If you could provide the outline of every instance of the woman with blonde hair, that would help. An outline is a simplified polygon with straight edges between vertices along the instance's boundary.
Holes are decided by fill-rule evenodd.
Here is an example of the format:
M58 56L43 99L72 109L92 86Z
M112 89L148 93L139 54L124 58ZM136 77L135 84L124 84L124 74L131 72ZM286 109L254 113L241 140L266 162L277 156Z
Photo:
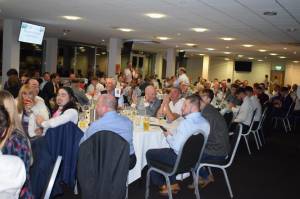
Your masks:
M9 155L13 155L17 156L21 158L25 165L26 171L26 180L21 190L19 198L24 199L30 199L34 198L31 192L30 180L29 173L32 157L31 149L29 140L24 133L18 113L14 98L9 92L2 90L0 93L0 105L4 106L7 111L9 115L10 124L6 131L1 135L0 140L0 149L3 154Z
M21 116L21 121L24 131L29 137L40 136L43 134L43 130L37 125L36 120L36 114L41 116L46 120L50 119L49 118L49 113L47 108L43 101L39 100L36 99L36 92L27 84L26 84L21 87L17 100L17 106L18 112Z

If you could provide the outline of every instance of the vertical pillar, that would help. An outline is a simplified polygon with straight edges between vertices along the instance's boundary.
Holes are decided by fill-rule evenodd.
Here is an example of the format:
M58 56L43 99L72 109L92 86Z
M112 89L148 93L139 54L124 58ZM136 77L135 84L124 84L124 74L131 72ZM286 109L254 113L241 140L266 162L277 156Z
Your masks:
M109 39L108 50L109 53L108 58L108 69L107 73L108 77L114 77L115 75L116 69L116 65L120 65L121 67L121 56L122 40L117 38L111 38Z
M206 56L203 56L203 65L202 74L202 78L207 79L207 81L209 77L208 73L209 71L210 57L208 55L204 55Z
M176 50L174 48L171 48L167 49L167 60L166 75L167 77L171 77L171 76L175 75L175 71L176 57Z
M162 53L157 53L155 57L155 73L158 77L158 79L162 79L162 71L163 61L163 57Z
M20 21L11 19L4 19L3 22L3 41L2 68L2 85L7 79L7 78L6 74L9 69L14 68L18 71L19 71L20 56L20 42L19 44L18 39L20 28Z
M45 42L43 58L44 62L43 72L46 72L53 73L57 72L57 66L58 48L58 39L56 38L45 38Z

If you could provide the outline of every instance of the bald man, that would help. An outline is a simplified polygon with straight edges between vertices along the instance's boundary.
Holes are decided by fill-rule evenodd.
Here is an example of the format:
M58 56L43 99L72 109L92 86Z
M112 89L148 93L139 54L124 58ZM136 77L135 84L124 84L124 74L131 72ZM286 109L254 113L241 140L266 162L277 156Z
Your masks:
M160 107L161 103L161 102L158 98L157 100L156 89L151 85L150 85L145 88L145 96L143 97L139 97L138 99L134 100L134 106L136 106L138 111L140 114L144 112L146 112L146 115L153 117L156 117L157 112Z
M130 168L135 165L136 158L135 157L133 145L133 124L131 120L124 116L120 115L116 112L117 103L116 98L112 95L108 94L104 94L99 97L96 107L96 112L98 119L91 124L87 131L84 135L80 142L80 144L82 143L94 134L100 131L111 131L119 135L125 139L129 143L130 147Z
M115 90L116 92L116 87L117 83L116 83L115 79L111 78L106 78L105 89L106 90L101 91L101 94L109 94L115 96L115 99L116 97L117 103L117 107L123 107L124 105L124 97L122 93L120 93L120 96L116 96L114 95L116 94Z

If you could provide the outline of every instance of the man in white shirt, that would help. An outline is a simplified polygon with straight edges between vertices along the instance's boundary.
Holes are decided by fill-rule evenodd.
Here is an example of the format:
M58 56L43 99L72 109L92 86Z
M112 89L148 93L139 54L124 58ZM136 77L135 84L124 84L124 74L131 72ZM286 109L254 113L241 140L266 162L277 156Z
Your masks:
M43 89L46 83L50 81L50 73L49 72L45 72L43 75L43 79L41 80L43 80L41 84L40 85L40 90L44 90Z
M181 92L179 88L173 87L170 92L169 95L165 96L159 110L157 114L158 117L165 116L169 122L171 122L175 120L182 115L182 107L184 103L185 99L181 97Z
M237 113L236 117L233 122L232 127L233 129L230 130L234 131L235 129L235 127L237 123L241 123L243 126L243 132L247 132L249 128L250 127L254 109L253 108L252 102L250 98L246 95L246 92L244 88L239 88L236 93L237 97L239 100L243 101Z
M189 137L197 132L201 131L208 136L210 130L210 126L207 120L201 115L200 110L200 97L196 95L192 95L185 98L184 104L182 108L182 113L184 118L176 129L163 132L170 147L171 148L156 149L152 149L147 151L146 156L148 164L152 165L151 164L152 161L160 162L163 164L174 165L176 161L179 151ZM155 172L154 171L151 175L153 183L161 186L160 194L165 195L169 192L165 185L163 185L165 181L163 176ZM174 182L176 181L176 176L170 176L170 180L172 191L173 193L177 193L180 189L178 184Z
M91 80L91 84L87 87L87 94L91 96L94 96L98 97L96 96L101 95L101 91L105 90L104 86L98 82L98 78L97 77L93 77Z
M254 96L253 92L253 88L249 86L246 86L245 88L246 94L250 99L252 103L251 103L252 105L252 109L257 111L256 112L256 113L254 117L254 123L252 129L256 129L258 126L260 119L261 119L262 109L261 105L258 98L256 97L258 96Z
M177 79L174 83L174 86L177 87L179 86L179 83L183 82L188 85L190 84L190 82L188 76L186 75L186 71L184 67L180 67L178 70L178 75L179 75Z
M125 80L127 83L130 83L132 79L133 75L132 74L132 65L129 61L127 64L127 66L124 70Z
M24 163L18 156L6 155L2 155L1 149L0 151L0 198L11 199L18 199L20 191L26 179L26 172L25 168Z

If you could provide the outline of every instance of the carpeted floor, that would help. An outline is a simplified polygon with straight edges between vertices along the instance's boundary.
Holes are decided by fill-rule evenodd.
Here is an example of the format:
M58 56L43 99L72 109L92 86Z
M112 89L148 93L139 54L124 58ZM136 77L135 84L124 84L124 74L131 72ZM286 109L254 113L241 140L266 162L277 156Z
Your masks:
M241 142L233 165L228 170L229 179L233 190L234 198L243 199L286 199L290 198L293 199L300 198L300 189L299 185L300 173L299 167L297 163L300 161L300 133L295 132L286 134L279 132L269 132L270 136L266 140L266 145L258 152L253 141L250 141L250 146L253 153L251 156L248 155L244 141ZM230 198L223 175L220 171L214 170L215 182L200 191L201 199L225 199ZM129 199L140 199L144 198L145 190L145 183L144 178L129 186ZM187 185L191 182L191 179L187 179L180 183L182 189L178 194L173 197L176 199L191 199L196 198L192 190L187 189ZM157 187L151 187L150 198L155 199L168 198L166 197L159 196ZM57 199L76 199L81 197L75 196L67 189L63 196L57 197Z

